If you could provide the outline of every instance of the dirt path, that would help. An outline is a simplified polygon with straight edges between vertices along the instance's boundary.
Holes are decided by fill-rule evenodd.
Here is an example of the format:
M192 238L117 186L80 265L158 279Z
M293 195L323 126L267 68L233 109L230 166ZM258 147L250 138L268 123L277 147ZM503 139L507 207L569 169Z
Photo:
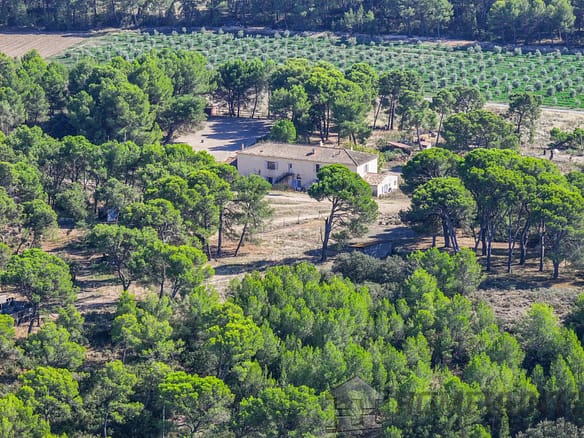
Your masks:
M236 242L228 242L225 247L226 257L214 260L211 263L215 270L215 275L209 282L223 295L232 279L243 277L246 273L256 270L262 271L268 267L278 265L288 265L302 261L318 263L320 252L324 217L328 212L331 205L326 202L317 202L304 193L292 192L271 192L267 198L274 211L273 221L254 236L251 242L242 247L237 258L228 256L235 250ZM354 241L383 240L392 240L398 243L412 236L411 232L404 227L392 225L399 211L409 206L409 199L399 191L386 198L379 199L379 220L370 226L368 234ZM334 256L327 263L318 266L330 269Z

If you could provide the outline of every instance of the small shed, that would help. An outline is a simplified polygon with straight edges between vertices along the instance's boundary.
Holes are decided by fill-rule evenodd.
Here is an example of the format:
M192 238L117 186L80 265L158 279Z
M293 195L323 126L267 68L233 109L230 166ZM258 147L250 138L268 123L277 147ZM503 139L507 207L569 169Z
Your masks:
M415 149L411 146L404 143L391 141L387 141L387 145L390 150L396 150L394 149L400 150L406 154L407 155L411 155L414 150Z
M382 423L380 415L380 405L382 402L382 397L378 392L359 377L356 376L330 391L334 399L337 422L336 430L338 433L361 432L373 431L381 428Z
M399 185L399 175L395 173L387 172L382 173L367 173L364 177L365 181L370 185L372 192L373 196L377 197L381 197L388 194L392 191L397 190Z

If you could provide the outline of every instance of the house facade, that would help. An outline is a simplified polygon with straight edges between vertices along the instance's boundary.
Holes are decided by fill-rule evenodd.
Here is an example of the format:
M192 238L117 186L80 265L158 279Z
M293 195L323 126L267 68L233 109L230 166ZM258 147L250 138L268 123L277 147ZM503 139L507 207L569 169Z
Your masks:
M343 164L367 180L367 175L372 174L377 175L378 155L341 148L291 144L269 143L259 143L237 152L237 166L239 174L245 176L252 174L260 175L272 184L285 184L297 190L306 189L317 180L317 173L324 166L332 164ZM388 188L397 187L397 178L394 187L391 181L385 181ZM376 184L374 193L383 191L383 183L381 189L377 189L380 184Z

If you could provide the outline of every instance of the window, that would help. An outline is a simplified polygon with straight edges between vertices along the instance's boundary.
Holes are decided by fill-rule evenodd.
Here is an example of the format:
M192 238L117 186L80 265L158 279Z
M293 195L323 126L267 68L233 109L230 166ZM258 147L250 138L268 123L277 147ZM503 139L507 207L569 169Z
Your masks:
M270 170L277 170L278 166L277 167L277 162L269 161L267 161L266 164L267 169Z
M315 167L316 172L318 173L320 171L321 167L321 166L320 164L316 164Z
M288 170L291 171L292 171L293 166L292 163L289 163L288 166Z

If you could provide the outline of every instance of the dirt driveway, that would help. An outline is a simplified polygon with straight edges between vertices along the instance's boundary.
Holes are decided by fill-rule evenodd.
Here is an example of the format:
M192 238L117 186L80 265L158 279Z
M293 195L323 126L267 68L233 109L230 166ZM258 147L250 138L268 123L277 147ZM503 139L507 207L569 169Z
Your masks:
M188 133L177 138L176 142L190 144L196 151L204 150L208 151L219 162L224 162L235 157L237 151L241 150L242 146L247 147L256 143L257 140L265 136L269 133L273 121L261 119L238 118L226 117L210 117L204 124L203 128L193 133Z

